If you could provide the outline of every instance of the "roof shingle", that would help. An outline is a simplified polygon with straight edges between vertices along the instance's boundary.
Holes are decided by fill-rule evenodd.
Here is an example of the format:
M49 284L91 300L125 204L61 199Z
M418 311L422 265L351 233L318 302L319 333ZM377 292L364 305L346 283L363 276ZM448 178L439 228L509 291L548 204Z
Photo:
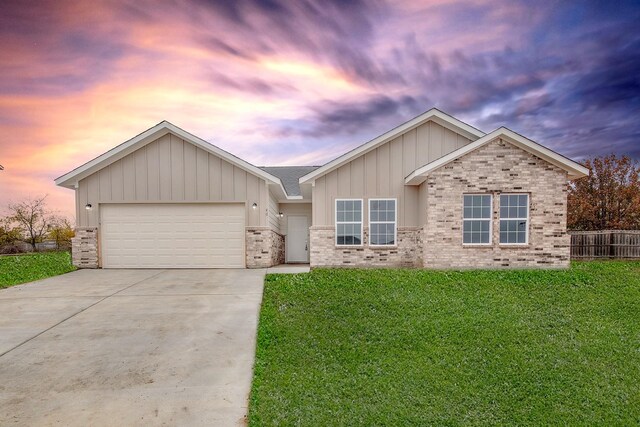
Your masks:
M285 190L289 196L299 196L301 195L299 183L299 178L319 168L321 166L263 166L265 167L260 167L260 169L280 179L283 185Z

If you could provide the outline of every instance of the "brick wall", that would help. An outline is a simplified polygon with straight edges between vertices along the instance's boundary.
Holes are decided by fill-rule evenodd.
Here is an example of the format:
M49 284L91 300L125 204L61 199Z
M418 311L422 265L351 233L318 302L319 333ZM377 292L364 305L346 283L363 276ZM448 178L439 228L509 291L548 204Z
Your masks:
M368 227L364 227L363 233L364 245L360 247L353 246L347 247L339 247L335 245L335 229L331 226L311 226L310 231L310 259L311 267L329 266L334 267L417 267L421 266L420 239L421 229L416 227L399 227L397 232L398 242L397 246L386 248L368 247Z
M246 268L265 268L284 263L285 261L285 245L284 236L267 227L248 227L246 230Z
M72 261L73 265L79 268L98 268L98 229L95 227L80 227L75 229L75 237L71 238Z
M567 173L521 149L503 141L497 140L431 173L419 190L426 192L427 203L425 232L423 246L423 263L426 268L487 268L528 267L563 268L569 266L569 237L566 230ZM529 244L521 247L499 246L499 196L501 192L530 193ZM462 246L462 197L464 193L493 193L492 246Z

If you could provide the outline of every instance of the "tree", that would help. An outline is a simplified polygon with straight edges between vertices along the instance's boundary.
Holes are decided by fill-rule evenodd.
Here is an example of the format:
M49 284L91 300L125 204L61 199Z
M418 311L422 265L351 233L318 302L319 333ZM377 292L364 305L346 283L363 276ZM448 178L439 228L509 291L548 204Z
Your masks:
M613 154L587 160L584 165L590 169L590 176L578 180L572 181L569 187L568 202L568 228L578 230L631 229L640 229L640 168L637 162L626 156L618 157Z
M27 242L31 245L34 251L36 250L36 243L42 240L54 223L54 216L48 210L46 206L46 196L23 201L15 203L9 204L8 207L10 213L9 220L22 229L27 238Z
M75 234L70 222L67 218L61 217L55 217L53 221L53 225L49 229L47 236L50 239L55 240L57 249L70 247L71 239Z

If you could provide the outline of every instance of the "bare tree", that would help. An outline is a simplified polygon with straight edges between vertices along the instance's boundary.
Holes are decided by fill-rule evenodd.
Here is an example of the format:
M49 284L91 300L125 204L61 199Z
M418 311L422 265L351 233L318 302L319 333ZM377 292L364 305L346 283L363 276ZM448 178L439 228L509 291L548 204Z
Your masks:
M46 206L46 196L27 200L7 205L10 212L9 219L18 225L23 231L27 237L27 241L32 247L35 252L36 248L36 243L42 240L49 230L55 220L54 216L49 212Z

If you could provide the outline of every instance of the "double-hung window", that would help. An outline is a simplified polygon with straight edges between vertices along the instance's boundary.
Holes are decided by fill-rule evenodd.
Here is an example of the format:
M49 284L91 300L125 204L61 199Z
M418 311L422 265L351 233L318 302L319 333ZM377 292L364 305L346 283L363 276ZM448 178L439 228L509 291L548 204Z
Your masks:
M463 244L478 245L489 245L491 241L492 196L487 194L465 194L463 197Z
M396 244L397 237L396 232L397 218L396 199L369 199L369 244L373 246L391 246Z
M528 227L529 205L529 198L528 194L502 194L500 197L500 244L528 244Z
M362 233L363 201L360 199L336 199L336 245L362 245Z

